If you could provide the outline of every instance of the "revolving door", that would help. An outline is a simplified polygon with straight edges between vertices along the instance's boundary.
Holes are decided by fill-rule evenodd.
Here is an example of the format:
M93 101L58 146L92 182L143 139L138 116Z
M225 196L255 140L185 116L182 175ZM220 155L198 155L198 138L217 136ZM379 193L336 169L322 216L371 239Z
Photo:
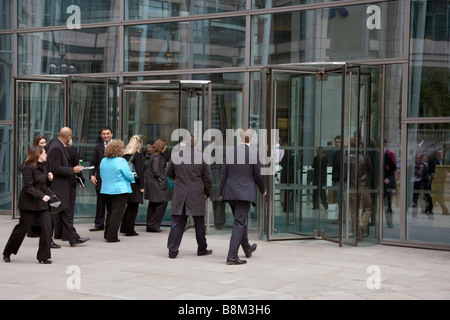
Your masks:
M263 90L266 96L268 112L265 120L266 128L278 129L279 139L278 167L276 175L266 177L269 189L263 222L260 231L270 240L305 239L323 239L345 244L357 245L356 232L360 223L365 226L365 235L363 243L378 242L379 217L376 209L379 199L380 182L378 172L382 143L381 144L380 112L382 108L382 69L376 66L354 65L343 63L325 63L323 64L305 64L270 67L262 69L266 80ZM363 183L356 179L363 169L360 163L352 164L350 160L355 158L370 159L372 172L368 180ZM370 199L370 205L361 206L361 198Z

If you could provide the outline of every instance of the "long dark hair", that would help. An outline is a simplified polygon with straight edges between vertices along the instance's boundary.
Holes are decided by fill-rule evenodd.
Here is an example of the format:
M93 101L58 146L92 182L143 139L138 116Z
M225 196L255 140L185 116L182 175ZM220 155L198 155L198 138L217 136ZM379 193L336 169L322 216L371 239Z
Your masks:
M37 145L33 145L29 150L28 155L24 162L24 163L28 165L29 164L33 165L34 167L37 165L39 158L39 157L44 151L44 150L41 146Z

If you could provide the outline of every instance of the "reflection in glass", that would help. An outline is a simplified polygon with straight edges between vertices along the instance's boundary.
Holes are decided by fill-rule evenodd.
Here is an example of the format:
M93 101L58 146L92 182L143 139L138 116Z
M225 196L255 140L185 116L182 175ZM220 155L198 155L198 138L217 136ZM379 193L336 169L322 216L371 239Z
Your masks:
M0 35L0 103L0 120L4 120L11 121L13 120L13 107L12 109L13 101L13 46L13 37L10 35Z
M384 188L383 193L383 238L400 239L400 198L401 178L400 174L401 170L400 156L401 152L401 109L402 65L388 65L386 68L386 75L385 82L386 88L384 117L384 147L385 151L395 163L396 169L395 174L392 175L393 168L389 167L388 160L385 155L383 164L384 170L384 175L383 179L387 178L390 182L381 184Z
M43 0L18 0L18 25L20 29L67 25L70 26L75 23L78 18L82 24L91 23L110 22L119 20L120 7L120 0L80 0L76 1L60 0L53 1Z
M13 14L12 16L13 8L13 1L0 1L0 30L8 29L12 29L13 23Z
M68 74L118 72L119 58L118 27L103 27L90 29L57 31L19 34L19 74L25 75L34 74Z
M1 136L0 148L0 211L4 210L8 211L12 209L13 177L13 136L13 125L0 125L0 138Z
M255 9L260 9L271 8L282 7L298 5L307 4L322 3L327 2L338 1L340 0L273 0L269 1L265 0L252 0L252 8Z
M403 27L401 23L397 23L397 19L402 19L402 13L403 1L390 1L376 4L379 9L382 28L379 29L372 27L367 5L357 5L345 7L345 11L324 9L279 13L254 16L252 20L252 29L256 31L257 36L252 37L252 58L251 65L265 65L321 61L346 61L370 59L401 58L403 53L401 40ZM392 15L388 12L397 12L397 15ZM389 21L394 18L396 21Z
M407 239L419 241L450 243L450 222L449 218L450 198L450 124L438 123L434 124L411 124L408 128L407 191Z
M113 79L95 79L91 78L85 79L75 77L71 79L69 102L69 126L72 130L73 134L72 138L73 142L72 148L76 149L85 166L89 166L95 149L96 145L102 141L99 135L100 130L107 124L112 129L113 137L120 137L120 133L117 130L118 126L117 105L117 82ZM89 180L89 171L83 171L84 178L86 179L84 188L78 188L75 207L75 216L77 219L84 218L95 218L96 196L92 196L96 194L94 185Z
M408 117L446 117L450 116L450 108L448 108L450 101L450 73L449 68L450 56L446 45L450 40L449 17L448 7L450 3L449 1L411 1L411 31L410 46L411 50L410 57L411 62L410 79L410 101L408 109Z
M245 17L230 18L171 23L131 26L125 28L125 42L126 46L125 57L125 71L146 71L192 69L234 67L245 65Z
M161 18L198 15L203 14L241 11L246 9L246 0L225 0L217 1L193 0L189 1L181 0L176 1L166 0L152 0L148 1L136 0L126 0L125 5L125 19L134 20L138 20L156 18Z

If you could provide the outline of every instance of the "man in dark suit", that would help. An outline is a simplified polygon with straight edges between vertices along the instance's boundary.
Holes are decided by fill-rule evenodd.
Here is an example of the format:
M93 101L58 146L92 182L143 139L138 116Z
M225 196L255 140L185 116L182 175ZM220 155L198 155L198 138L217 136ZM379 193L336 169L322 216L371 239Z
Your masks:
M94 167L94 168L90 170L89 174L91 182L94 184L96 191L97 196L96 209L95 223L94 228L88 230L92 231L99 231L104 230L105 216L105 205L103 202L102 197L100 193L101 188L100 165L101 160L104 158L104 151L106 146L111 140L113 136L112 131L110 127L103 127L100 132L100 135L103 141L95 147L90 165Z
M230 205L234 218L233 229L230 241L229 250L226 263L230 265L246 263L246 260L239 259L238 254L239 246L242 246L247 258L250 258L252 254L256 249L256 244L250 245L248 241L247 228L247 221L250 205L256 206L256 185L263 196L266 194L264 177L261 174L261 164L259 160L257 151L250 148L250 144L253 138L253 130L249 129L242 129L240 136L241 144L237 147L227 152L226 162L222 169L221 178L221 188L220 186L222 200L227 201ZM233 154L229 154L232 150Z
M54 178L51 186L53 191L57 195L61 202L64 210L59 213L62 226L62 238L70 242L71 247L85 242L89 240L88 238L81 238L78 234L73 225L73 221L70 202L70 185L74 178L74 173L77 174L82 171L83 167L79 166L72 167L69 162L69 155L66 149L66 147L72 137L72 129L65 127L60 130L59 136L51 140L48 145L48 154L47 163L49 171L53 173Z
M196 145L196 138L191 135L186 142L186 148L178 153L173 154L167 168L167 176L175 180L174 187L174 191L171 204L171 216L172 214L171 228L168 239L169 258L174 258L178 255L179 249L186 224L188 215L192 216L194 221L197 244L197 255L201 256L211 254L212 250L207 249L205 222L205 200L210 197L212 189L212 177L210 167L204 160L201 152L195 149Z

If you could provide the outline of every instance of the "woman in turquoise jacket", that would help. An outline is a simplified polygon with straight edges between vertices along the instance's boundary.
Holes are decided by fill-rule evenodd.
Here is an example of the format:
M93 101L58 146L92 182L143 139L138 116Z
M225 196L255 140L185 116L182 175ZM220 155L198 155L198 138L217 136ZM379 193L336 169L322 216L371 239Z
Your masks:
M101 192L107 211L105 223L104 237L107 242L119 242L118 235L119 228L122 220L126 204L130 193L132 193L131 184L135 182L133 174L126 160L122 156L124 152L124 143L120 140L111 140L107 145L105 149L105 155L100 164L100 174L102 181Z

